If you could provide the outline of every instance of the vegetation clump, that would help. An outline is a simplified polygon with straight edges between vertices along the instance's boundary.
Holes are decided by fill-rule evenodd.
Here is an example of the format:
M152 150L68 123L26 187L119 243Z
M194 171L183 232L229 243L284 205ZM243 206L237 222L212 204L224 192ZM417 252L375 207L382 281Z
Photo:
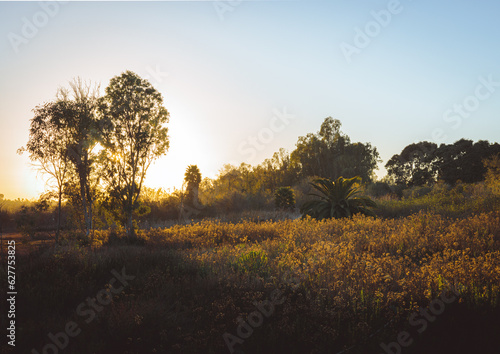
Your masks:
M352 217L355 214L360 213L364 215L375 216L372 208L376 208L376 203L368 197L359 196L360 190L354 184L360 182L360 177L355 177L348 179L340 177L334 181L327 179L317 179L311 184L319 194L311 194L319 198L306 202L303 206L301 210L304 216L308 215L316 219Z

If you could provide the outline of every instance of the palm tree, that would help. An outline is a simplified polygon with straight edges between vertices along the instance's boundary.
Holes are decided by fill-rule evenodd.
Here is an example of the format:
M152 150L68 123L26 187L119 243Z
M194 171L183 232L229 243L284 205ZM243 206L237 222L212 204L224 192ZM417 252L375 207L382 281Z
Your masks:
M201 174L199 169L197 165L189 165L186 170L184 177L185 184L187 182L186 194L186 198L188 203L192 205L199 203L198 198L198 193L199 185L201 182Z
M349 179L345 179L341 177L334 181L324 178L316 179L314 183L310 183L320 194L308 194L320 198L306 202L302 207L301 212L305 218L306 214L316 219L351 217L353 215L357 213L361 213L365 215L376 216L371 209L377 207L376 203L368 197L358 196L359 190L354 184L360 181L360 177L354 177Z

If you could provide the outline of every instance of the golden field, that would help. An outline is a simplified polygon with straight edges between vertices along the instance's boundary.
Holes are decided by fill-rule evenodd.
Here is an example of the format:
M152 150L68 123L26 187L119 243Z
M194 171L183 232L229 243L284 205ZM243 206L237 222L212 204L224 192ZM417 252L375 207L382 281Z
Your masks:
M74 353L108 353L111 349L121 353L231 353L224 336L241 339L232 346L234 352L257 353L285 352L296 353L382 353L381 343L395 342L400 331L408 331L413 344L404 349L404 353L436 353L455 348L455 352L467 352L479 348L485 353L494 353L498 345L500 284L500 212L490 212L454 219L431 213L421 212L404 218L386 219L358 216L348 219L319 221L307 219L277 221L228 223L210 221L139 231L140 244L132 245L126 243L121 231L95 231L93 249L71 244L18 256L19 316L24 325L19 330L27 349L41 350L50 340L47 334L62 331L69 320L81 324L82 334L71 340L66 351ZM106 287L113 270L119 271L124 268L135 278L87 324L77 310L79 304ZM279 291L279 301L260 318L255 316L247 338L238 337L239 326L261 304L275 295ZM422 314L412 322L408 320L444 296L451 300L424 324Z

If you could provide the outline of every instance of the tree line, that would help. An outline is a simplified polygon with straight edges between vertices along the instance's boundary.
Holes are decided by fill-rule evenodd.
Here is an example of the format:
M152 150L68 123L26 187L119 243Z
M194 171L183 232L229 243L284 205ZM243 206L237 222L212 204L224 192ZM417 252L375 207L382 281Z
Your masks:
M394 183L407 187L418 186L435 183L439 180L451 185L455 184L459 181L466 183L473 183L483 181L486 175L487 169L486 161L500 154L500 146L497 142L492 144L487 141L482 140L475 142L464 138L452 144L437 144L425 141L408 145L399 154L395 154L385 165L389 177Z
M213 217L254 210L273 210L277 208L290 211L303 203L311 187L308 183L318 177L332 179L336 179L342 176L351 177L362 176L363 182L371 182L374 178L374 170L380 160L377 150L368 143L352 142L348 136L341 131L341 122L328 116L321 125L319 131L298 138L297 147L290 153L281 148L273 156L254 166L244 163L237 166L227 164L222 167L216 178L203 178L197 165L189 165L186 170L183 187L167 194L166 190L145 188L140 200L151 212L141 218L153 222L168 219L177 219L184 221L194 218ZM290 187L293 187L294 194L290 195Z
M155 190L144 186L146 172L153 161L166 153L169 147L168 129L165 125L169 119L169 113L163 105L162 95L147 81L128 71L112 79L101 97L99 87L75 78L67 88L59 89L55 99L36 107L31 120L29 142L18 151L28 153L31 161L39 170L51 177L48 190L34 206L23 208L21 218L32 212L47 210L50 199L57 200L56 215L56 240L60 234L63 219L71 219L74 227L84 231L84 238L89 239L92 230L116 224L124 227L130 237L134 239L138 221L171 219L186 220L193 218L212 217L233 212L279 208L291 210L306 203L314 185L309 182L320 179L334 181L352 181L374 185L376 165L381 161L377 149L369 143L353 142L341 129L341 121L326 117L317 131L298 138L295 149L291 152L281 149L255 167L242 162L239 166L224 165L216 178L203 178L197 165L188 165L182 189L168 193L161 189ZM385 191L390 192L389 183L405 188L434 183L439 180L452 185L459 181L470 183L485 180L486 168L484 162L500 153L500 144L484 141L474 142L463 139L453 144L436 144L428 142L410 144L388 161Z

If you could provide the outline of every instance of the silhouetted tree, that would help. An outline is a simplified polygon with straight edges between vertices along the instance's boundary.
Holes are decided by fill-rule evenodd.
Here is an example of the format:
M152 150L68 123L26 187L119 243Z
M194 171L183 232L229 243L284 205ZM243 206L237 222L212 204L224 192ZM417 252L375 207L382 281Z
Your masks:
M3 259L3 218L2 209L5 202L4 201L4 194L0 194L0 259L4 260Z
M187 185L186 190L186 197L187 203L191 206L195 206L199 204L198 195L199 187L201 180L201 174L197 165L189 165L186 170L184 177L184 180Z
M31 120L30 127L29 140L25 147L18 150L21 155L26 150L32 163L40 172L50 177L56 184L58 204L57 219L56 242L58 242L61 225L61 208L63 193L63 188L68 176L70 167L70 160L68 152L69 145L71 144L71 136L69 131L61 127L60 120L67 116L67 108L65 103L61 101L56 101L37 106L34 110L35 116Z
M417 186L434 182L438 179L450 184L455 184L458 180L467 183L472 183L481 181L485 179L486 168L483 164L483 160L495 154L500 153L500 145L496 143L492 144L486 141L479 141L475 143L472 140L462 139L452 144L441 144L438 149L437 144L431 143L426 141L406 146L399 155L395 155L387 162L386 167L389 176L395 180L397 184L408 186Z
M438 164L439 178L447 183L454 184L459 180L466 183L473 183L485 180L486 168L483 164L483 160L488 158L496 154L500 153L500 145L496 143L491 145L488 141L479 141L475 143L471 140L462 139L452 144L441 144L439 148L436 152L438 159Z
M133 212L138 206L138 200L147 170L153 161L167 152L169 145L167 130L164 124L168 122L169 113L163 106L163 99L161 94L146 80L131 71L127 71L119 76L112 78L100 103L100 111L103 119L101 144L104 148L100 156L104 173L103 177L111 197L119 203L122 213L122 219L130 238L135 236L133 224Z
M378 150L369 143L361 143L357 142L357 143L348 144L345 148L345 152L343 158L343 167L341 170L341 175L348 177L360 176L363 182L369 182L373 180L374 172L377 168L377 163L380 162Z
M58 103L62 110L58 115L54 116L58 131L63 132L69 136L69 142L67 146L67 155L72 164L75 173L73 175L78 179L79 197L84 219L86 239L90 237L90 233L93 227L93 206L95 199L95 190L99 182L98 171L95 166L96 160L96 152L94 151L100 138L99 124L100 124L97 114L97 103L99 86L84 82L79 78L75 78L69 84L69 88L61 88L58 92Z
M393 178L397 184L408 186L417 186L434 182L436 178L438 168L436 164L437 160L436 154L437 144L424 141L422 142L411 144L405 147L400 154L393 155L393 157L386 163L385 167L388 171L388 175Z
M300 171L301 177L319 175L326 175L326 173L323 169L322 159L321 155L322 147L321 141L314 133L310 133L305 136L299 137L296 144L296 148L291 154L291 158L293 165L297 167Z
M291 155L291 163L292 167L299 168L302 177L313 176L319 176L325 178L335 179L341 176L352 177L359 176L365 181L371 181L374 169L375 169L379 160L379 155L376 148L372 147L369 143L365 144L361 143L351 143L350 138L340 131L341 122L328 116L321 125L320 131L316 134L310 133L303 137L299 137L296 148Z

